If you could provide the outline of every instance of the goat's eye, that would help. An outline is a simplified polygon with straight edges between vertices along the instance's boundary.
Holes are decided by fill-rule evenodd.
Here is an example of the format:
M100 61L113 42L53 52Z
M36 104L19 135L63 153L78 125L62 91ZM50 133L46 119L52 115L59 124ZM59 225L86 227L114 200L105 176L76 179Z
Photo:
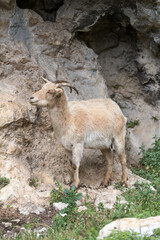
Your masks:
M53 90L48 90L47 93L50 94L54 94L56 92Z

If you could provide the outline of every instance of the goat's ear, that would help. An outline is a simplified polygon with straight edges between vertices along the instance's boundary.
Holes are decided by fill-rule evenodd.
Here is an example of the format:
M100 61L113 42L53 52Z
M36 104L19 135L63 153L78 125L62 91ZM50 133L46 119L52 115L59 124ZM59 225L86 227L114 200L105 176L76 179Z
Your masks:
M56 97L61 97L62 93L63 95L63 90L61 88L57 88L55 89Z

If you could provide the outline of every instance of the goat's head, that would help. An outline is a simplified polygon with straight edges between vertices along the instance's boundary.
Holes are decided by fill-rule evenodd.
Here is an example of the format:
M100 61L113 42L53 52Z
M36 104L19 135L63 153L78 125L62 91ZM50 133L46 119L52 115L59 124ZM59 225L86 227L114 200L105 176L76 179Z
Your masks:
M42 77L42 78L46 83L42 88L42 89L34 93L30 98L30 102L33 106L34 105L41 107L53 107L56 105L56 101L64 94L64 90L61 88L65 87L69 87L70 89L70 91L71 93L73 88L75 90L77 94L79 94L76 88L72 86L69 82L65 81L59 81L51 82L46 79Z

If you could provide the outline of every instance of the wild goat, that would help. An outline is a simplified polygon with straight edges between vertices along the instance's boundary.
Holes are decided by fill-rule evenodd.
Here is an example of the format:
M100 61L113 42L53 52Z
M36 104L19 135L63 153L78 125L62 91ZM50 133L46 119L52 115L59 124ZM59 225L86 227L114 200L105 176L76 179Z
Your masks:
M78 90L66 81L61 81L51 82L44 78L43 78L46 82L42 89L33 94L30 98L30 103L40 107L47 107L50 115L56 138L64 147L66 149L72 152L72 159L71 163L73 171L73 185L77 188L79 184L79 170L80 164L83 154L84 148L96 149L100 149L108 163L107 171L104 179L101 183L105 186L107 186L111 178L113 161L113 154L111 148L113 146L122 166L122 184L126 186L127 184L126 164L125 145L126 119L117 104L109 98L101 99L92 99L85 101L69 101L68 103L63 87L69 87L71 92L73 88L78 95Z

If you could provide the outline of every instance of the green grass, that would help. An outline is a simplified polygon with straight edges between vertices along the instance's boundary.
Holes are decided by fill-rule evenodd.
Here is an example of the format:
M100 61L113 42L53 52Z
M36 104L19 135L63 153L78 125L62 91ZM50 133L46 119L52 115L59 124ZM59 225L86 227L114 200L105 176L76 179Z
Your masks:
M29 186L36 188L38 187L39 183L39 179L36 177L31 177L29 180Z
M10 183L10 180L8 178L4 177L0 177L0 189L1 189Z
M153 139L154 139L154 143L153 143L151 148L145 149L145 146L143 146L139 149L141 149L140 153L141 157L139 163L140 167L138 168L133 168L132 171L136 174L152 182L153 187L160 193L160 138L159 138L155 136Z
M96 240L100 229L101 229L107 224L117 219L122 218L129 217L144 218L152 216L160 215L160 193L159 189L160 177L160 139L155 137L152 148L146 149L142 145L141 150L141 157L140 161L141 167L138 169L134 168L135 173L151 181L155 189L154 191L150 186L151 185L145 183L141 184L137 182L133 188L126 188L122 187L117 183L114 188L120 188L123 193L122 195L128 203L126 204L121 204L118 197L113 209L104 209L103 204L99 204L98 208L97 210L88 197L85 203L88 209L80 213L77 211L76 200L82 198L81 194L77 194L74 188L64 190L60 184L57 183L58 189L54 189L51 193L50 204L56 201L62 201L70 205L60 213L67 213L66 217L62 217L58 214L54 215L52 226L48 227L46 233L37 237L37 234L32 231L20 232L18 236L9 239L16 240L38 240L36 239L45 240L69 240L73 239L80 240ZM157 229L151 237L144 236L142 237L136 233L132 232L114 232L108 237L105 239L112 240L151 240L160 239L160 229ZM27 225L27 229L33 229L33 225L37 226L36 223ZM0 240L4 240L4 239L0 234Z
M138 125L139 125L139 120L136 120L132 121L132 120L129 122L127 122L127 127L129 128L133 128Z
M119 232L113 231L112 235L111 233L109 237L103 239L106 240L104 239L109 240L156 240L160 239L159 236L160 238L160 228L158 229L155 230L153 235L151 236L145 236L143 237L138 234L137 233L132 231L133 232L127 231L123 232Z
M152 118L151 119L155 121L158 121L158 118L156 116L152 116Z
M58 181L57 183L56 181L57 189L53 189L50 194L50 205L51 205L55 202L61 202L62 200L63 195L64 197L64 192L63 188Z
M120 85L118 84L117 84L113 86L115 89L119 89Z
M142 184L136 183L135 186L136 187L132 189L128 189L123 195L127 201L128 203L126 208L126 204L125 207L125 216L129 217L146 218L151 216L155 216L160 214L160 194L156 193L158 192L153 190L152 189L149 184Z

